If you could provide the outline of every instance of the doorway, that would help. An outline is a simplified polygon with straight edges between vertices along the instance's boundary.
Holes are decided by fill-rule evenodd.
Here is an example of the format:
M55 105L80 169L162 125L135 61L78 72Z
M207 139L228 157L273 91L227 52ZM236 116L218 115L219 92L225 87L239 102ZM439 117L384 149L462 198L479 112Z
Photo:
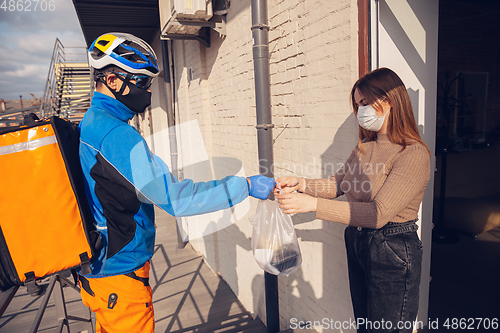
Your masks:
M434 226L431 259L431 279L429 297L429 324L439 323L439 328L456 330L473 328L477 331L487 331L500 312L500 204L500 69L500 48L498 44L500 32L496 23L500 10L500 2L495 0L439 0L439 9L436 132L436 144L435 149L437 170L435 174L433 216ZM446 320L450 326L446 328Z

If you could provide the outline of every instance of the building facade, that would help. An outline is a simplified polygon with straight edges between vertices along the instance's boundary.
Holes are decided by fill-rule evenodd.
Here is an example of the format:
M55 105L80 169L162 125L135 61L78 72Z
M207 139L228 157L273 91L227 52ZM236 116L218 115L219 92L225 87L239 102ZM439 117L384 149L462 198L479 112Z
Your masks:
M349 93L355 81L370 68L389 67L400 75L408 88L422 137L432 151L434 146L435 129L438 3L431 0L382 0L378 1L338 0L268 0L268 9L271 95L271 110L273 118L274 158L274 176L296 175L310 178L329 177L340 168L357 143L358 125L350 107ZM167 42L177 139L178 158L177 167L168 164L178 172L179 178L207 181L231 174L250 175L259 173L256 118L254 70L252 57L251 0L232 1L226 17L226 36L211 31L210 48L195 40L174 40ZM298 214L293 217L303 257L303 264L293 275L279 277L280 329L297 327L298 323L310 321L318 331L330 329L345 332L356 332L349 326L338 326L353 319L349 290L342 225L315 219L315 214ZM258 200L248 199L234 208L221 212L178 220L184 236L205 259L211 269L226 281L246 308L266 322L263 272L254 260L251 247L252 226L248 219L256 210ZM166 84L161 75L152 87L153 103L150 111L137 118L137 125L155 152L169 164L171 159L165 100ZM429 282L433 186L429 185L421 210L420 235L425 247L419 320L426 324ZM152 45L158 56L162 56L159 32Z

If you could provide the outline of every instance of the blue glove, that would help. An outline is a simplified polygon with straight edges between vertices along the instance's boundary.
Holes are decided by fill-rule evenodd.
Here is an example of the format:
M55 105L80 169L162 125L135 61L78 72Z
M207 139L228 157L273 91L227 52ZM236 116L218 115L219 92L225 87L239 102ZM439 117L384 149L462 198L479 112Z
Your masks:
M249 195L256 198L263 200L267 199L270 193L274 188L276 184L275 179L267 177L260 175L256 175L247 178L250 182L250 190Z

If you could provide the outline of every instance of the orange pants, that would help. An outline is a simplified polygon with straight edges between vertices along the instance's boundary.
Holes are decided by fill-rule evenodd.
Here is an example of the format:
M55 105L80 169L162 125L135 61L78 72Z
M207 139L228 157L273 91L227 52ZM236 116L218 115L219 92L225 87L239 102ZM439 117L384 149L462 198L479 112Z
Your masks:
M135 333L137 332L154 333L154 313L152 299L152 289L146 281L149 277L150 265L148 261L144 266L134 272L135 274L113 276L102 278L88 278L80 277L81 295L83 303L93 311L96 315L96 333Z

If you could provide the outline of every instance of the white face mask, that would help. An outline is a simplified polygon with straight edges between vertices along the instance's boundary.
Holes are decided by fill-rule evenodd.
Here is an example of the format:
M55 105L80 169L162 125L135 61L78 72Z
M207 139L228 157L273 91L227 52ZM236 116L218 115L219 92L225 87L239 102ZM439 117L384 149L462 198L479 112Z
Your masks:
M365 106L359 106L358 109L357 118L360 126L367 130L378 132L381 128L384 122L386 114L382 116L377 116L374 108L370 104Z

